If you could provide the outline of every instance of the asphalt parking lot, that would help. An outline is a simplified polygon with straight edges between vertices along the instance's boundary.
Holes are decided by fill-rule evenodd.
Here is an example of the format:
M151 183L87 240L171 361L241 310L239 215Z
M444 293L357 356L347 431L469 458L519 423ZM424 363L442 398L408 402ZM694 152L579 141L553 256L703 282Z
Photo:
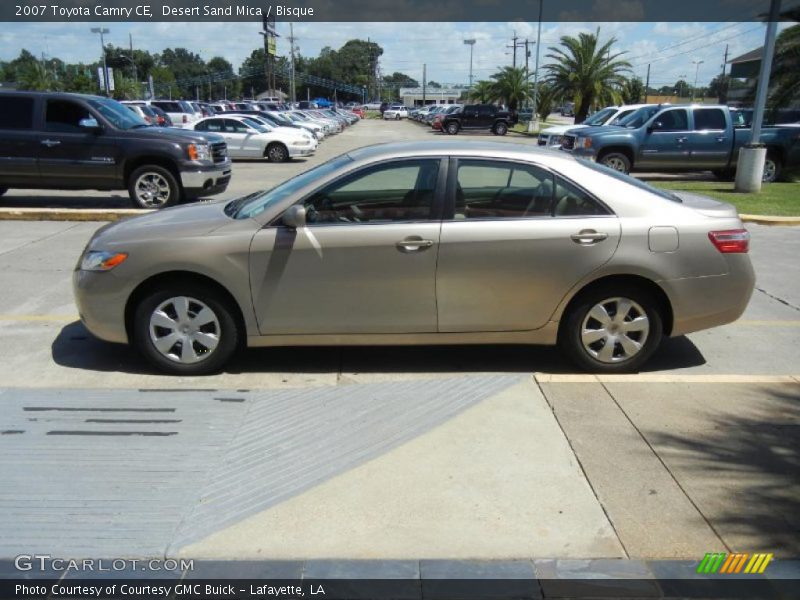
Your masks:
M0 222L0 447L0 480L11 483L0 494L0 559L25 550L74 555L179 555L203 558L343 559L454 558L699 558L711 551L773 552L784 557L800 556L800 441L800 362L796 350L800 332L800 228L751 226L751 252L758 286L743 318L731 325L666 341L642 374L601 378L577 373L551 348L528 347L292 348L247 350L225 372L205 379L156 375L132 350L94 340L78 321L71 294L71 272L85 243L100 222ZM315 157L278 165L261 162L235 162L229 198L262 189L348 149L386 141L434 138L432 131L414 123L366 121L322 143ZM128 207L126 194L10 191L2 206ZM503 141L533 144L535 139L508 135Z

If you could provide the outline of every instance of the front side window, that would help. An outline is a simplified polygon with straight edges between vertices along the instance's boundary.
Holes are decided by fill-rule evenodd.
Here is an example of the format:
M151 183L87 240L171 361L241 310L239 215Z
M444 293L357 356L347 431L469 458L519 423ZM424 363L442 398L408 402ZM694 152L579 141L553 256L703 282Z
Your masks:
M368 167L339 181L333 183L319 190L304 201L308 224L373 223L382 223L429 220L433 217L436 185L440 161L436 159L399 161L374 167Z
M553 176L545 170L532 165L499 161L461 160L458 167L454 218L458 220L467 219L506 219L550 216L552 208L553 190Z
M688 118L687 111L682 109L678 109L674 110L670 110L663 113L656 118L656 122L660 122L662 125L660 131L667 131L671 132L678 131L684 131L688 130Z
M45 127L49 131L68 133L79 133L83 131L78 124L83 120L94 118L87 109L83 106L74 102L65 100L48 100L46 107L46 120Z

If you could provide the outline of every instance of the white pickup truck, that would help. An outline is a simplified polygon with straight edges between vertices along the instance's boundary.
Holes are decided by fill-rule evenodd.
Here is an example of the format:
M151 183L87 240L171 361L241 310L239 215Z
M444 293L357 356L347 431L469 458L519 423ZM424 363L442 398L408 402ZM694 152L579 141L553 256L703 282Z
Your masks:
M576 125L564 125L552 127L542 131L539 136L538 141L538 145L556 148L560 146L563 135L569 130L573 130L585 127L595 127L599 126L612 125L641 107L652 106L656 106L653 104L631 104L633 105L615 106L607 107L597 112L585 120L582 124Z

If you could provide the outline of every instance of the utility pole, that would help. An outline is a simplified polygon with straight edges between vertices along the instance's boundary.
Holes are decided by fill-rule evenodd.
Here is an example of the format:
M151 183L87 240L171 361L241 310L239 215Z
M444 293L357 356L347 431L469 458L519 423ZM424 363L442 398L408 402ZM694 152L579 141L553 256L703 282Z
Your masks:
M423 68L422 89L422 101L424 107L426 104L426 84L427 86L426 77L426 64L423 64Z
M651 66L649 63L647 67L647 72L645 88L645 93L644 104L648 103L648 94L650 78L650 70Z
M722 104L727 103L727 83L725 78L726 76L726 67L729 49L728 43L726 46L722 66L722 71L721 75L719 92L718 97L718 101Z
M702 64L705 62L701 60L699 61L692 61L692 63L696 65L696 73L694 83L694 85L692 89L691 100L694 102L697 85L699 69L700 64Z
M542 24L543 0L539 0L539 7L538 26L536 46L536 54L534 76L534 93L531 120L529 122L527 131L532 132L539 128L538 111L538 83L539 61L541 42L541 30Z
M293 23L290 22L290 34L289 38L290 46L291 63L290 80L290 96L292 103L296 102L295 72L295 38L293 34Z
M515 30L513 33L512 41L512 45L507 47L511 47L513 51L512 67L516 69L516 55L517 43L518 35L517 37Z
M137 85L137 91L138 89L138 76L136 64L134 59L133 50L132 35L133 34L129 33L129 44L133 76L134 81Z

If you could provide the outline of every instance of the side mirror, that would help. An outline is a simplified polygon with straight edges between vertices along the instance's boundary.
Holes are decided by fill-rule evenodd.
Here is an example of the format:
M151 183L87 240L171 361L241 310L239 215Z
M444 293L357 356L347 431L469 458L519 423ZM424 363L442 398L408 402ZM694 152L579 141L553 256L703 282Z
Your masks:
M648 133L651 133L655 131L662 130L664 127L662 122L660 121L654 121L647 129Z
M100 129L99 123L93 118L84 118L80 120L78 125L82 129L86 129L94 131L99 131Z
M282 217L282 222L284 226L295 229L296 229L306 226L306 210L304 206L296 204L286 210Z

